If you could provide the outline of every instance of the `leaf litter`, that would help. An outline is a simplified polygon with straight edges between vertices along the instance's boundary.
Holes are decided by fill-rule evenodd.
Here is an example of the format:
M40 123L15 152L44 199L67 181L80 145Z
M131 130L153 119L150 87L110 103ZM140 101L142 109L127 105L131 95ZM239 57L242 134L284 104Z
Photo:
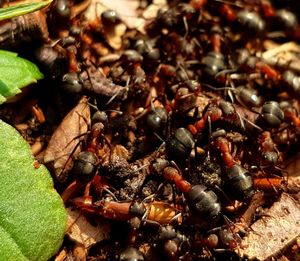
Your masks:
M44 162L50 165L53 169L55 177L58 181L62 182L66 180L66 173L71 169L72 165L72 157L76 157L80 151L80 143L84 138L84 134L88 131L90 124L90 109L87 102L87 98L84 96L79 102L76 107L71 110L66 116L53 134L45 151L44 158Z
M68 224L67 233L68 237L74 241L83 245L87 249L91 247L94 244L105 239L108 239L110 230L109 222L103 219L102 223L98 222L96 226L91 225L89 221L83 216L81 211L71 208L67 208L68 216Z

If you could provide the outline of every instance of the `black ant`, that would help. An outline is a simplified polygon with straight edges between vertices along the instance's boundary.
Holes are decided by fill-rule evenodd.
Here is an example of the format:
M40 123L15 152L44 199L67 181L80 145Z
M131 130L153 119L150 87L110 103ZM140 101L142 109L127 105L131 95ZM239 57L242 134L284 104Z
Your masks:
M157 241L159 246L161 247L163 252L165 256L169 260L173 260L179 258L183 258L186 254L190 253L191 247L190 238L176 230L173 226L169 225L165 226L160 226L157 237Z
M260 150L262 154L262 166L267 164L267 166L269 165L273 166L277 164L280 160L280 154L275 143L274 142L269 131L265 131L259 135L259 142Z
M167 167L163 170L164 174L164 178L168 181L173 182L180 191L184 193L191 212L198 215L202 218L206 216L210 217L212 221L217 221L220 215L221 207L220 203L218 203L216 194L212 191L207 189L204 185L192 185L182 177L177 169L173 167Z
M239 126L239 125L244 129L245 129L244 124L244 120L247 120L239 114L236 110L232 103L224 101L225 100L220 100L213 103L209 104L201 119L197 121L192 125L192 124L188 125L188 129L190 130L193 135L197 135L197 134L202 132L206 127L208 123L210 124L216 122L220 120L224 120L234 125Z
M253 183L250 173L245 169L237 162L235 161L230 149L229 141L225 137L219 136L212 141L214 146L217 150L221 152L221 156L226 170L225 186L232 195L239 199L248 199L254 194Z

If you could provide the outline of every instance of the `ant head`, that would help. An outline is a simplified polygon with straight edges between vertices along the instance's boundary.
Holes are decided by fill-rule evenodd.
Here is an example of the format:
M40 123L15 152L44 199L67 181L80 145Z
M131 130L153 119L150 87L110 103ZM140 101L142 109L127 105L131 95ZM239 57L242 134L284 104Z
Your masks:
M116 11L112 10L109 9L101 13L101 21L104 26L113 26L121 22L121 20L119 16Z
M175 237L176 237L177 234L176 231L173 226L169 225L164 225L166 226L160 226L158 232L158 239L161 241L171 239Z
M145 214L146 210L145 205L142 203L136 201L135 203L134 201L134 203L130 205L130 210L129 208L130 213L134 216L141 217Z
M74 161L74 163L71 172L75 177L78 180L85 183L91 181L95 174L97 170L97 159L95 155L91 152L87 151L84 151L79 153L79 154Z

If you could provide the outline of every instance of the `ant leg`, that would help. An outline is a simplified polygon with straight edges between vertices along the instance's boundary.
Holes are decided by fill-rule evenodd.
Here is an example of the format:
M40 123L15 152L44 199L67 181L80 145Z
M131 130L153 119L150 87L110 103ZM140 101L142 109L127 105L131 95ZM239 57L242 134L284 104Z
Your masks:
M232 206L235 212L237 210L236 207L236 206L232 200L228 197L227 193L226 193L217 185L215 185L214 188L220 192L222 194L226 200L230 205L230 207Z
M75 193L76 194L83 188L84 184L75 180L63 191L61 195L62 199L65 204L69 201L69 199L74 197Z

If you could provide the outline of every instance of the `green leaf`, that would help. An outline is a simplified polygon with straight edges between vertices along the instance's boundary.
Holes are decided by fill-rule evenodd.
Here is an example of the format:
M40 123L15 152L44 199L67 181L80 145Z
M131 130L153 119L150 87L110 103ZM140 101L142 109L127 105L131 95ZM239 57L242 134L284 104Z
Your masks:
M52 178L46 168L42 165L37 166L34 163L34 158L31 154L29 145L27 143L14 128L0 120L0 156L1 160L0 177L0 259L9 261L28 260L47 260L57 252L62 243L66 226L67 215L61 199L58 193L54 190Z
M3 8L0 8L0 21L18 16L30 13L36 11L45 7L51 3L53 1L51 0L47 0L45 1L26 3L15 5Z
M22 91L19 89L37 81L38 80L43 78L43 74L39 70L37 66L29 61L22 58L18 57L16 53L11 52L2 50L0 50L0 105L6 101L6 98L12 97Z

